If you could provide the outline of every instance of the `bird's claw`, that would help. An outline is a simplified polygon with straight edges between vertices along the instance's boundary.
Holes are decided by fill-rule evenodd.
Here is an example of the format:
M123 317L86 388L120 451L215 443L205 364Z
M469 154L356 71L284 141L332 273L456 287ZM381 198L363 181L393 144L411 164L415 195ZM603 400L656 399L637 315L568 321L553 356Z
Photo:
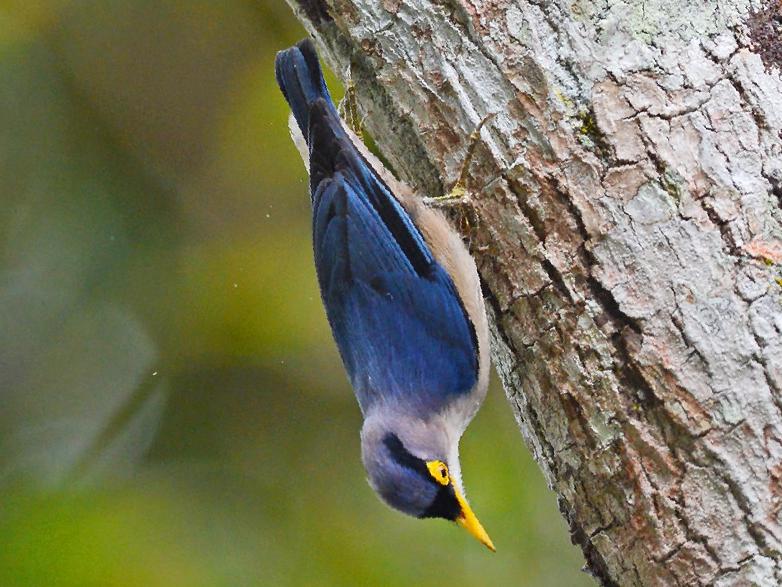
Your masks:
M469 195L465 187L457 182L448 194L434 197L430 197L424 198L424 203L431 207L445 208L455 206L466 205L469 201Z
M345 94L338 106L338 111L341 117L348 127L359 137L363 139L363 120L359 114L355 86L349 71L345 85Z
M458 177L449 193L438 197L425 198L425 204L435 207L449 207L453 205L464 205L468 203L469 197L466 187L467 174L477 145L480 140L480 134L483 127L487 121L494 117L496 113L490 113L482 119L470 135L465 158L461 165Z

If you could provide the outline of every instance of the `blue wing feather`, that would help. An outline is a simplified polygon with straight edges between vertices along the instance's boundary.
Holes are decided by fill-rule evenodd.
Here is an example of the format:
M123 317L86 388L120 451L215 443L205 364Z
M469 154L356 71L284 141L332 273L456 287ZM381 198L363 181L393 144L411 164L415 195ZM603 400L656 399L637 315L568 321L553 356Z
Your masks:
M379 399L406 403L426 414L438 410L459 394L470 392L477 379L477 346L472 328L450 277L432 255L424 239L403 208L347 139L332 140L326 149L319 142L323 133L319 127L333 123L327 109L314 107L310 112L314 218L313 233L315 259L323 300L332 329L361 408L365 412ZM331 154L326 169L319 160L324 152Z
M469 323L449 277L438 263L431 262L425 275L419 275L376 212L340 175L331 184L337 186L321 192L320 214L314 227L316 265L324 303L341 355L362 410L366 411L376 399L391 397L418 406L423 413L440 408L456 395L470 391L477 380L476 352ZM322 213L328 205L334 212Z
M429 414L442 408L458 395L471 391L478 378L477 338L451 278L433 256L420 231L386 185L356 149L342 127L322 79L312 47L305 43L281 53L277 63L277 78L306 137L310 154L310 185L313 209L313 242L315 263L324 306L336 341L360 405L365 413L375 402L389 400Z

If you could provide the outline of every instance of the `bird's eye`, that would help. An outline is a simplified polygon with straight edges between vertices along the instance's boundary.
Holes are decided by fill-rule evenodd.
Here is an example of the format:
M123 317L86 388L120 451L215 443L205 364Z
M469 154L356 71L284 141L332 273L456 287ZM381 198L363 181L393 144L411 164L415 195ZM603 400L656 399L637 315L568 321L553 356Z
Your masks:
M449 484L450 480L447 466L441 461L427 461L427 467L431 475L437 483L445 486Z

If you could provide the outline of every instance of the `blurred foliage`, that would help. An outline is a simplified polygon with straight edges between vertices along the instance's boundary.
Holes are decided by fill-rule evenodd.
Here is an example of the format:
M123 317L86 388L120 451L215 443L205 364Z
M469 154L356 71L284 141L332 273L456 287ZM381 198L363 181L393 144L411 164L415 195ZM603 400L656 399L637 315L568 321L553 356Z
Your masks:
M305 173L286 128L287 110L272 76L274 53L304 36L284 3L231 0L0 0L0 394L0 585L148 586L277 585L567 585L588 584L551 495L524 447L501 391L496 387L463 442L463 468L474 506L500 549L494 556L446 522L412 520L383 507L365 483L359 452L360 417L325 322L312 270Z

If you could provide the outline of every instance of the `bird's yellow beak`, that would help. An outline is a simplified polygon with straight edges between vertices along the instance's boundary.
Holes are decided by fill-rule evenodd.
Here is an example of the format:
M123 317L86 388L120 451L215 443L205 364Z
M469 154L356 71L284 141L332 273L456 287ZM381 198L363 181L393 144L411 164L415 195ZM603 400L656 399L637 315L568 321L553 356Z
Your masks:
M458 489L454 488L456 497L461 508L461 514L456 518L456 522L479 541L492 551L497 552L492 541L487 533Z

